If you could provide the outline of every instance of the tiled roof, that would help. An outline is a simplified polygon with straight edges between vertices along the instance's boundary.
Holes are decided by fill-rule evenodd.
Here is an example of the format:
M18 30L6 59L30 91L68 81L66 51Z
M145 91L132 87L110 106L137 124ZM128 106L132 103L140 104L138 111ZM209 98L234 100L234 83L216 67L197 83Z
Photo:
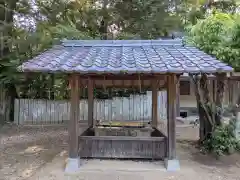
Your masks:
M215 58L201 51L194 47L183 45L181 40L101 40L84 40L80 41L72 40L63 41L62 45L56 46L45 52L22 64L19 68L21 71L42 72L60 72L97 73L118 73L122 72L129 73L197 73L204 72L208 73L221 72L230 72L234 70L226 64L219 61Z

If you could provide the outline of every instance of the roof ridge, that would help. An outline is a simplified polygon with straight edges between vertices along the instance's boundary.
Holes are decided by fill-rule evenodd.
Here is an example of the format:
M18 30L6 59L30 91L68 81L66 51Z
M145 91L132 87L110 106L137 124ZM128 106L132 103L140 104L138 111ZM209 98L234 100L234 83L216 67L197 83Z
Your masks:
M153 45L158 46L180 46L184 45L181 39L170 39L166 40L62 40L62 45L66 47L86 47L91 46L89 47L95 46L93 47L100 46L98 47L115 46L113 47L122 46L149 46Z

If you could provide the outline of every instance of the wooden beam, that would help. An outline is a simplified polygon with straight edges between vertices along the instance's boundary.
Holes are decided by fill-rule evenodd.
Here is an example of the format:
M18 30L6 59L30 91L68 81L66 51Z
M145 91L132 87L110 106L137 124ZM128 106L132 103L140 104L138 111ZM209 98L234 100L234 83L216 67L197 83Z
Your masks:
M134 87L135 88L139 88L139 80L96 80L95 78L95 80L91 78L94 82L94 85L92 85L96 88L101 88L103 87L103 83L106 88L112 87L115 88L130 88ZM151 90L152 86L152 79L144 80L141 79L141 87L144 89L148 88L147 89ZM158 87L161 88L166 88L165 81L166 80L159 80L158 83ZM88 79L81 79L81 85L84 86L88 85ZM153 78L156 79L158 78Z
M240 76L238 76L234 75L236 76L232 76L226 77L228 76L222 77L226 80L239 81L240 81ZM188 80L191 78L187 76L182 76L181 75L180 80ZM218 78L215 76L208 76L208 79L211 80L215 80Z
M83 75L82 74L81 79L88 79L90 76L92 80L139 80L139 74L133 74L131 75L127 74L123 75L115 74L97 75L93 74L95 75L91 75L87 74L89 75ZM160 79L164 80L166 75L164 74L140 74L140 79L143 80L150 80L154 78Z
M78 132L79 126L78 127L79 113L79 101L80 93L79 84L80 84L79 80L79 75L75 74L73 74L70 76L70 80L71 96L71 101L70 99L71 107L70 112L69 131L69 153L69 157L72 158L77 158L78 156L78 136L79 136Z
M152 126L152 127L157 128L158 124L158 86L157 86L158 84L157 79L153 79L155 80L152 80L152 124L151 122Z
M177 83L177 77L175 74L171 74L168 76L167 87L167 123L168 135L167 142L168 146L167 150L168 154L168 160L171 160L176 158L176 118L176 101Z
M94 100L94 94L93 85L93 81L90 77L88 80L88 126L91 127L93 126L93 116Z

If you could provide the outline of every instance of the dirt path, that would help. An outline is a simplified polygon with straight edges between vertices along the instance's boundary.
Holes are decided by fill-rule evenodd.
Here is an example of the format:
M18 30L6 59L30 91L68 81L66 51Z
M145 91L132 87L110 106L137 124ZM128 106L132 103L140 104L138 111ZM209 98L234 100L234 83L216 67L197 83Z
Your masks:
M200 155L197 149L188 141L179 141L177 145L177 150L181 165L181 171L174 173L166 172L161 162L147 162L125 161L118 161L82 160L83 165L79 173L73 176L66 175L63 171L65 165L65 161L67 157L67 134L66 127L56 126L58 127L24 127L8 126L0 130L0 180L58 180L66 180L70 179L77 180L100 180L98 179L113 180L118 179L131 180L135 179L142 180L146 179L150 180L154 179L163 180L167 179L178 180L211 180L240 180L240 156L236 154L229 157L224 157L218 160L208 156ZM187 127L182 126L177 128L178 139L196 139L197 135L197 128Z
M38 128L9 126L1 129L0 136L0 180L20 180L25 179L36 173L37 170L48 162L50 162L54 159L56 155L67 147L67 140L66 142L67 133L66 128L62 127L53 128L55 127L47 128L40 127Z

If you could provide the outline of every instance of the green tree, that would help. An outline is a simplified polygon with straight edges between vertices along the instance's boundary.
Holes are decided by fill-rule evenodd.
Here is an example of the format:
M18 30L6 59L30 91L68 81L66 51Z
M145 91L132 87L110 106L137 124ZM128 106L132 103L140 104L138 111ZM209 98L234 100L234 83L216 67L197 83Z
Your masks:
M240 23L238 14L234 14L218 12L214 12L205 19L199 20L197 24L191 27L189 34L189 42L193 44L207 53L212 55L221 60L231 65L236 71L240 71L239 66L240 60L239 56L240 52ZM200 140L202 141L209 137L217 126L221 126L222 117L221 117L223 109L222 106L224 87L224 80L223 75L216 81L218 82L217 89L217 96L215 101L210 97L206 79L206 74L203 74L201 78L199 78L196 76L192 76L192 80L194 81L195 85L196 97L198 105L200 120Z
M148 38L152 39L156 38L160 36L167 36L170 31L175 30L179 28L181 24L180 18L173 9L171 11L171 7L167 1L149 0L151 1L139 0L135 0L131 1L127 0L122 1L117 1L115 5L115 9L116 17L119 17L115 21L122 27L122 31L126 33L137 34L142 38L146 39Z
M17 5L17 0L8 0L10 1L1 0L0 3L0 27L1 31L0 38L1 43L0 46L0 60L1 58L0 65L0 70L1 72L8 71L12 71L12 68L7 65L8 64L9 64L11 60L10 60L9 56L11 56L11 39L13 32L13 11L16 9ZM14 116L14 100L17 96L16 88L14 84L14 82L10 81L5 84L6 89L6 93L10 98L10 111L9 109L10 116L10 120L13 121Z

